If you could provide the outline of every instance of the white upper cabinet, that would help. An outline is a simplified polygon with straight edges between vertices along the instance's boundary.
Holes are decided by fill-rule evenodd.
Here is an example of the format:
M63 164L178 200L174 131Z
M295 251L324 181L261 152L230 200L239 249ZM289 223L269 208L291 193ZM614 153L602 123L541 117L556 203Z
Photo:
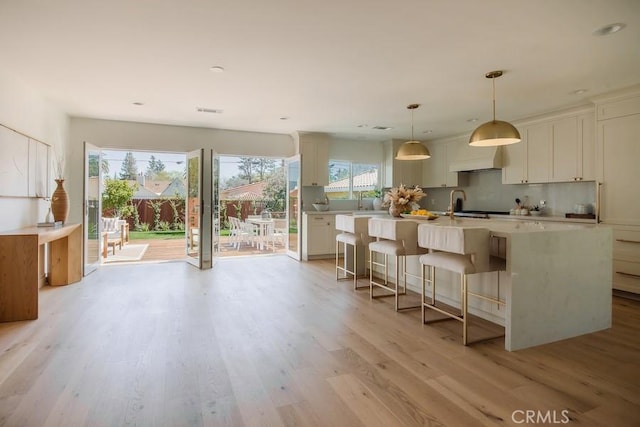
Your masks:
M595 122L594 113L581 115L558 120L551 123L552 152L551 181L556 182L595 180L595 136L594 132Z
M328 155L329 151L328 140L315 136L305 136L300 138L301 169L301 180L302 186L325 186L329 184L328 167Z
M443 187L455 187L459 185L457 172L449 172L449 166L460 143L460 139L446 143L432 144L428 147L432 158L427 159L422 162L422 187L426 188Z
M423 161L413 160L396 160L395 156L400 146L407 141L403 140L393 140L384 142L384 164L383 187L394 187L402 184L409 186L420 185L422 180L422 167Z
M594 113L584 111L565 113L561 117L551 118L519 127L522 138L522 142L503 147L503 184L564 182L572 181L595 180L595 156Z
M640 225L640 198L636 187L640 181L640 169L638 165L640 160L640 95L636 97L599 105L599 109L605 110L608 114L598 114L597 133L597 148L598 180L602 182L601 196L600 217L602 221L610 224L627 225ZM635 104L635 110L631 109Z

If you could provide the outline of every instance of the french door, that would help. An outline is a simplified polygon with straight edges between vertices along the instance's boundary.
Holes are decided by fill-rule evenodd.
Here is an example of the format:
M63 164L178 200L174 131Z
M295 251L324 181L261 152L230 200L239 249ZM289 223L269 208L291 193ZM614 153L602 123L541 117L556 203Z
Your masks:
M91 144L85 142L84 147L84 219L83 223L84 245L84 276L97 269L101 262L102 244L100 225L101 211L101 199L102 179L101 175L103 160L101 149Z
M300 231L301 221L301 208L300 204L301 198L301 187L300 183L301 177L301 159L299 154L290 158L286 159L286 208L288 227L286 253L291 257L297 260L301 260L301 235Z
M187 154L187 179L186 224L185 228L187 261L200 269L207 269L212 268L219 245L219 214L217 190L217 160L215 152L211 150L199 149Z

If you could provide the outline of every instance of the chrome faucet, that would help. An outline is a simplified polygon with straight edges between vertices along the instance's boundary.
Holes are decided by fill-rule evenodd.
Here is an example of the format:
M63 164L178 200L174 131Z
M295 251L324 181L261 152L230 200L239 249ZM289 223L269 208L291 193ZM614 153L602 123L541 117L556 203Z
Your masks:
M453 200L454 196L454 193L459 192L461 192L464 200L466 201L466 194L464 190L460 189L455 189L450 192L450 202L449 209L448 214L449 212L450 219L454 219L454 204Z

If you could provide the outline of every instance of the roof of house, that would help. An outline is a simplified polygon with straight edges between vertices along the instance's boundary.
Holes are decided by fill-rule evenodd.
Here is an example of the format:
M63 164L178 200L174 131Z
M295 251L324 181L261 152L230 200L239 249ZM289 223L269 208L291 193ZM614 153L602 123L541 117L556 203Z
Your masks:
M378 171L370 171L354 176L353 179L353 189L356 191L363 191L372 190L377 187L378 175ZM325 192L340 192L349 191L349 178L343 178L345 179L338 180L331 183L325 187Z
M220 194L220 199L225 200L266 200L269 198L264 195L264 190L267 182L262 181L260 182L256 182L222 190Z

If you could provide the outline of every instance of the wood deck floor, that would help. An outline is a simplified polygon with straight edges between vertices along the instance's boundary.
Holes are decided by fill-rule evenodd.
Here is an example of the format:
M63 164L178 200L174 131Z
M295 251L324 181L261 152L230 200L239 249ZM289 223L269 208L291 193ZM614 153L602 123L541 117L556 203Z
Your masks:
M569 422L554 425L624 427L640 425L640 302L614 298L612 329L512 353L505 351L502 338L468 347L461 346L460 323L452 321L421 325L419 311L396 313L389 299L370 300L367 290L354 292L350 281L336 282L333 261L297 262L286 256L225 258L205 272L181 262L113 266L97 270L77 284L40 290L40 316L38 320L0 324L0 425L5 426L356 426L454 426L553 425L552 420ZM548 422L522 423L528 411Z
M140 262L167 261L180 260L185 259L186 245L186 241L182 239L137 239L130 242L132 244L147 244L149 245ZM277 245L275 250L271 248L261 250L254 246L243 244L237 249L232 246L229 242L228 237L221 237L221 250L217 255L221 257L278 254L285 253L285 248L281 245Z

